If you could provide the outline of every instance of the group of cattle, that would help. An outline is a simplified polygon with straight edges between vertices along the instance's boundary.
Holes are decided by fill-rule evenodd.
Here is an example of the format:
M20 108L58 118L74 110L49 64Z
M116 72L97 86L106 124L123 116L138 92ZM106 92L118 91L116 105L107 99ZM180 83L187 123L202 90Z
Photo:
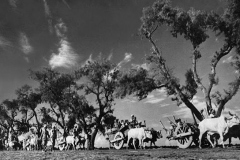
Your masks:
M236 138L240 139L240 121L239 117L235 114L231 114L229 111L229 117L221 116L217 118L207 118L200 122L198 126L199 132L199 137L194 137L199 139L199 148L202 148L202 139L203 135L206 135L207 139L214 149L217 143L217 139L220 138L221 143L224 149L224 143L228 138L229 140L229 146L231 143L231 138ZM135 141L137 138L141 147L145 148L145 142L149 141L151 142L150 146L157 141L158 138L162 138L162 136L161 131L155 131L155 132L154 136L151 131L145 130L142 128L133 128L135 129L131 129L128 131L128 135L127 148L129 145L130 139L133 139L133 145L136 150ZM216 138L215 139L213 138L216 141L212 142L212 136Z
M232 137L240 139L240 122L239 118L235 113L234 115L229 113L230 117L221 116L217 118L207 118L200 122L198 126L199 130L199 148L201 148L201 143L203 135L205 134L210 144L215 148L217 141L216 139L213 143L210 137L214 135L219 135L223 149L225 140L229 139L229 145ZM137 139L139 143L139 146L145 148L145 143L150 142L151 147L153 143L156 146L155 142L159 139L163 137L161 131L157 131L152 129L151 130L147 130L143 128L133 128L128 131L127 136L127 147L128 147L131 139L133 140L132 143L135 149L136 149L135 143ZM9 148L15 148L31 150L36 150L41 149L41 143L37 135L29 132L18 136L18 142L8 142L6 146ZM74 150L78 146L84 148L85 143L87 138L86 135L79 135L78 137L74 137L70 135L65 138L61 136L56 141L57 146L60 150L69 149L71 145ZM53 148L50 140L47 145L48 148Z
M143 147L144 149L146 144L148 142L150 142L150 147L151 147L153 143L155 147L156 146L155 141L156 143L157 139L163 138L162 137L161 131L157 131L152 129L150 130L146 130L143 128L133 128L129 130L127 134L128 136L127 144L127 148L129 147L129 143L132 138L133 141L132 142L135 149L137 148L136 145L136 140L138 140L139 144L139 146Z
M232 114L229 112L230 117L221 116L217 118L207 118L200 122L198 127L199 129L199 148L201 148L202 136L205 134L207 134L207 138L209 142L212 146L213 148L216 146L217 142L216 137L214 143L212 142L211 137L212 136L219 136L223 147L224 149L224 140L225 142L228 138L229 140L229 146L231 143L231 138L239 138L240 140L240 122L239 118L236 114Z

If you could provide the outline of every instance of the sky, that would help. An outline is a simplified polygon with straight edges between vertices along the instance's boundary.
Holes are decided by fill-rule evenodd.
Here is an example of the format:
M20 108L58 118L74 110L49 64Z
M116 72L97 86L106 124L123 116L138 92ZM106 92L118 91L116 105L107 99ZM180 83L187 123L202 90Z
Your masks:
M152 4L155 0L48 0L1 0L0 6L0 100L16 98L15 90L25 84L35 86L37 83L30 79L28 69L39 70L45 67L49 67L61 71L67 71L71 72L85 64L89 60L96 60L99 56L108 58L113 62L125 69L135 66L147 66L143 57L150 52L151 46L147 40L142 39L136 35L141 24L140 18L142 14L142 9ZM172 116L179 117L189 122L193 121L190 110L183 105L179 107L166 96L164 88L150 93L146 99L139 101L134 96L129 96L123 99L116 100L114 115L120 119L130 119L131 114L136 115L137 119L141 121L146 120L147 126L157 129L162 129L160 119L166 126L170 126L166 117L172 118ZM185 71L191 67L191 47L190 43L181 37L173 38L166 27L162 27L156 33L154 37L161 49L169 67L173 68L175 74L183 84ZM207 75L212 54L222 46L224 36L215 37L213 33L209 33L211 37L200 46L203 56L198 65L198 69L200 76L206 84ZM218 13L222 13L226 4L224 0L173 0L172 5L188 10L192 7L196 9L209 11L213 10ZM219 64L217 68L217 74L221 78L219 84L214 90L222 90L233 79L235 74L229 63L231 62L234 51L232 51L230 55L226 56ZM234 113L240 113L238 93L226 106L224 112L231 111ZM200 91L192 100L193 104L199 109L204 108L205 106L202 93ZM101 142L101 137L96 139Z

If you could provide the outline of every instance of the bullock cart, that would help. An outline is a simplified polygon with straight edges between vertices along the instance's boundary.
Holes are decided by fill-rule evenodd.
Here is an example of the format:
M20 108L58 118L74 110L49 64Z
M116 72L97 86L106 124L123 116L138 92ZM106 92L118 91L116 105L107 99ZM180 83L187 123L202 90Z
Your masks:
M176 140L177 144L179 148L183 148L183 149L187 148L191 146L194 141L195 145L198 145L198 141L199 131L197 125L192 123L181 122L180 120L176 120L176 123L170 121L171 126L173 126L169 129L166 129L161 121L160 121L163 126L164 130L166 131L167 137L166 137L169 141L174 140Z
M114 146L114 148L118 150L122 148L125 142L126 144L127 140L127 134L129 130L129 127L127 126L125 126L121 128L113 131L109 133L107 133L108 138L110 145L110 146Z

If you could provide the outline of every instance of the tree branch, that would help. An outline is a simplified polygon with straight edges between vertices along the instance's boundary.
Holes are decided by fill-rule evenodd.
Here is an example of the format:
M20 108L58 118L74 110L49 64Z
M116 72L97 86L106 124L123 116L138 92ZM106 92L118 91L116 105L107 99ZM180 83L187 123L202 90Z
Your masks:
M193 55L192 62L192 69L194 77L194 79L199 88L202 90L205 95L206 95L206 89L202 83L200 78L199 78L196 65L197 65L197 60L199 57L199 53L200 55L199 50L198 52L195 48Z
M27 119L26 120L26 121L29 125L29 122L34 116L33 112L32 115Z
M228 45L224 45L222 49L221 48L220 52L216 52L213 59L212 58L211 69L210 77L211 79L209 81L209 86L207 90L207 94L210 95L210 93L214 84L215 84L215 80L212 79L215 79L216 73L216 67L221 58L228 54L229 54L233 47L234 46Z

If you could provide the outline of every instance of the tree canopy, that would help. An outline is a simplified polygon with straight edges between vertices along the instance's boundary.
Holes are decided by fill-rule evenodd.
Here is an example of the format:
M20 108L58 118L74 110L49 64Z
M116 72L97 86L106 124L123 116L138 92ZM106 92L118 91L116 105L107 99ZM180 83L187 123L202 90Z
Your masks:
M125 85L129 84L122 93L134 93L141 99L146 97L146 95L156 89L166 87L168 95L175 96L171 99L177 101L177 105L184 103L194 114L200 121L203 119L202 115L190 101L197 92L201 90L204 96L208 113L209 113L212 108L213 100L215 100L218 107L217 116L221 115L222 110L227 102L237 93L240 84L239 71L239 61L238 57L239 53L239 35L240 31L239 24L240 20L239 11L239 2L235 0L229 0L228 6L224 13L220 15L212 11L210 12L196 10L192 8L189 12L177 7L172 7L170 0L161 0L154 2L152 6L143 9L143 15L141 18L142 24L139 30L139 34L142 38L146 38L152 46L152 53L146 56L146 60L151 69L147 70L142 68L135 68L128 72L122 81ZM171 35L176 38L179 36L183 36L186 41L190 41L192 46L192 66L185 74L186 78L185 85L179 83L179 79L174 76L173 71L168 65L160 46L157 45L154 39L157 30L163 26L167 26ZM224 35L224 42L221 48L212 54L213 57L209 65L210 71L208 75L208 85L203 84L198 71L201 66L197 65L202 56L200 45L210 37L210 33L215 33L216 37L220 35ZM216 76L218 63L224 56L229 55L232 50L236 51L235 59L232 63L237 74L234 80L229 83L229 88L225 89L223 93L217 91L213 91L213 86L218 85L219 78ZM132 84L134 78L137 82ZM144 84L142 89L139 84Z

